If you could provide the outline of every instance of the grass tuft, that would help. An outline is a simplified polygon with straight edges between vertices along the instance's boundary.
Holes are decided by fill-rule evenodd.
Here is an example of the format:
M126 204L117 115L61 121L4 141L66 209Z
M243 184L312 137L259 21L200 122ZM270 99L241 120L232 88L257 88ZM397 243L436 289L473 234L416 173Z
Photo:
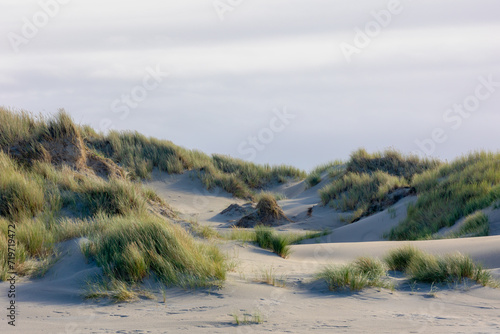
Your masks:
M109 228L90 237L91 242L82 246L84 253L102 267L106 275L114 279L130 282L139 282L152 271L164 284L186 287L206 286L217 285L225 278L227 268L224 258L216 247L195 242L189 234L178 226L155 217L147 215L139 217L113 217L108 220Z
M286 236L275 233L271 228L262 226L258 226L255 228L256 240L257 243L260 247L271 250L281 257L286 258L291 254L290 246L290 242Z
M490 228L489 224L489 220L487 216L482 212L476 212L466 217L464 222L457 234L452 235L455 237L473 237L488 236Z
M325 281L331 291L341 291L343 290L358 291L368 287L388 287L388 284L382 281L382 277L386 275L386 271L381 261L364 257L356 259L353 263L339 266L326 266L320 273L316 275L316 279Z
M41 183L36 176L23 170L12 160L5 154L0 151L0 215L8 217L12 219L19 219L25 217L31 217L42 211L45 201L43 188Z
M399 271L406 271L413 258L417 256L421 255L422 252L416 248L410 245L408 245L392 250L385 256L384 261L387 265L390 270Z
M411 278L418 281L430 283L460 282L467 278L475 281L484 286L495 286L496 284L492 278L491 274L483 269L482 266L475 264L471 258L459 253L438 257L425 253L420 253L412 259L406 271Z
M436 256L422 251L412 246L409 245L390 251L386 256L384 260L390 270L405 272L409 276L411 280L416 281L430 283L443 283L460 282L467 278L475 281L484 286L489 286L496 287L498 284L493 279L490 273L482 268L482 266L477 264L469 257L459 253L444 255L446 256Z

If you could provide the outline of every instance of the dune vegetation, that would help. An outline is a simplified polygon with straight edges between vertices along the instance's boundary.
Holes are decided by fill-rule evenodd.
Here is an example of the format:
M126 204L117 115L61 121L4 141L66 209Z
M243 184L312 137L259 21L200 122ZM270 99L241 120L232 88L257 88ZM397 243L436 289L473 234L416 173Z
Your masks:
M440 165L440 161L419 158L415 156L405 156L395 150L388 150L382 153L369 154L363 148L351 154L350 160L345 164L336 164L340 167L330 170L331 183L321 189L319 193L323 204L328 205L343 212L348 212L347 221L351 223L356 221L363 217L384 209L393 204L402 196L411 193L411 189L406 190L403 195L397 194L391 195L398 189L410 187L413 176Z
M387 233L386 237L391 240L406 240L431 239L441 228L453 226L459 219L467 217L461 230L447 237L476 236L486 236L489 232L487 217L479 211L500 202L500 153L475 152L449 163L436 160L424 159L414 156L406 156L392 149L381 153L368 154L363 148L351 154L350 160L336 169L330 169L329 175L330 183L319 190L322 203L346 213L346 221L351 223L387 208L405 196L414 195L418 196L417 202L409 206L407 217L396 227ZM314 171L308 177L309 182L317 183L318 172ZM326 166L319 166L318 171L328 170Z
M382 261L368 257L362 257L349 264L325 267L315 278L326 282L330 290L335 291L347 290L352 291L359 291L371 287L377 287L395 289L394 284L390 282L390 276L387 270L402 272L409 281L433 284L458 284L468 280L474 281L480 285L498 288L499 284L492 276L490 272L486 270L479 264L474 262L471 258L460 253L448 254L441 256L436 256L422 251L412 246L408 245L389 251Z
M127 171L86 144L86 139L91 130L74 124L67 114L61 111L52 118L34 117L28 113L11 111L0 108L0 256L0 279L4 281L10 268L20 275L41 276L57 258L56 243L79 237L86 237L89 241L82 246L88 257L102 267L107 278L112 281L126 284L138 282L153 273L163 282L170 285L187 286L205 286L220 283L225 277L226 261L217 248L197 241L172 220L174 213L154 192L131 180ZM9 247L9 239L16 241L15 247Z
M324 164L320 165L313 169L308 175L305 181L308 188L313 187L317 185L323 180L321 176L325 173L328 173L330 175L335 172L344 169L344 164L342 160L337 160Z
M441 256L436 256L422 251L412 246L408 245L390 251L386 256L384 260L390 270L400 271L405 273L411 280L428 283L452 283L461 282L466 279L470 279L484 286L498 287L498 283L493 278L490 272L484 270L481 265L476 263L469 257L460 253L448 254Z
M482 212L477 212L467 216L464 221L459 230L456 234L453 234L453 236L458 237L468 237L485 236L489 235L490 226L489 225L489 218Z
M369 287L393 288L386 280L382 279L387 276L387 272L383 263L376 259L365 257L357 258L353 263L337 266L326 266L321 272L316 275L316 279L325 281L331 291L341 291L345 290L354 291L359 291Z
M51 117L36 116L26 112L0 108L0 256L0 279L6 279L10 257L18 274L41 276L55 260L57 242L85 236L89 241L82 246L88 257L102 267L107 277L114 282L137 283L152 273L164 283L183 286L219 284L224 278L226 267L224 257L208 243L200 243L175 223L176 214L154 191L143 187L141 181L150 178L154 169L170 173L193 172L207 189L219 187L237 197L260 202L259 210L267 203L273 204L266 209L280 208L275 201L285 198L283 194L265 192L270 186L294 180L303 180L308 188L328 179L327 185L318 191L323 204L347 213L347 222L353 222L389 207L403 197L417 194L416 204L409 206L407 217L386 235L391 240L410 240L432 238L442 227L450 227L463 217L465 222L452 237L488 235L488 221L482 210L500 201L500 154L477 152L448 163L404 155L393 150L370 154L362 149L352 153L349 162L336 161L319 166L309 174L290 166L258 165L222 155L208 155L199 151L182 148L169 141L146 137L136 132L122 132L98 133L88 126L77 125L63 110ZM249 231L235 230L223 237L252 241L285 257L289 254L289 246L305 237L280 234L270 229L259 227ZM147 240L151 234L172 246L163 248ZM17 245L14 253L8 249L14 226ZM220 234L203 231L199 234L219 238Z
M475 213L496 203L500 198L500 153L476 152L463 157L453 162L415 176L411 185L415 187L419 200L408 208L408 217L402 221L400 225L391 230L387 237L393 240L411 240L429 238L443 227L449 227L455 224L459 219ZM480 234L485 235L487 231L484 227ZM482 221L484 226L484 217Z
M196 150L188 150L176 145L169 141L146 137L136 132L111 132L106 136L99 134L87 127L85 133L85 140L88 146L100 154L109 158L129 171L133 179L149 179L154 168L172 174L178 174L191 170L196 171L198 176L207 189L219 187L239 198L250 199L254 197L257 191L275 183L282 183L292 179L303 179L307 176L305 172L293 167L284 165L278 166L258 165L227 156L215 154L211 156Z

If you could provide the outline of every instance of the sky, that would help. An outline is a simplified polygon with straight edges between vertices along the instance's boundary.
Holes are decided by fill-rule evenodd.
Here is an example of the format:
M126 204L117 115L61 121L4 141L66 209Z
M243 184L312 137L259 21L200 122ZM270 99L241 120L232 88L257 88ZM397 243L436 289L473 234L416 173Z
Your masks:
M370 152L393 148L404 152L450 160L474 150L499 151L500 97L500 3L496 0L418 0L356 0L166 0L123 1L109 0L0 0L0 106L52 115L63 107L79 124L88 124L100 131L128 130L171 141L186 148L227 155L258 163L289 164L307 170L332 160L348 158L350 153L362 146Z

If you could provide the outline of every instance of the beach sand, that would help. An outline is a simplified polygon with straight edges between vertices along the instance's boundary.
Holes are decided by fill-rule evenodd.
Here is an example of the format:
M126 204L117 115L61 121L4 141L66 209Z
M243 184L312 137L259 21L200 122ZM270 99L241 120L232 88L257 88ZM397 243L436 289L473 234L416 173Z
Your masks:
M326 265L346 263L360 256L383 257L388 250L407 244L412 244L421 249L437 255L459 251L484 264L496 277L500 279L500 236L408 242L392 242L383 240L383 234L405 217L407 204L415 201L416 197L407 197L394 205L395 217L386 210L349 225L341 221L342 215L330 208L321 207L317 191L322 184L308 190L302 181L269 189L284 193L288 198L279 202L292 223L281 226L276 230L297 232L330 229L331 234L292 246L292 254L286 259L248 243L232 241L220 241L220 247L236 265L222 288L205 290L166 289L164 295L154 282L150 283L155 298L128 303L115 303L106 300L96 301L82 299L81 294L86 281L100 273L100 268L86 262L78 246L79 240L71 240L59 245L62 258L40 279L20 279L16 285L17 318L15 327L8 326L5 307L1 314L0 333L255 333L369 333L500 333L500 290L480 286L472 283L456 286L434 286L427 284L414 284L403 277L394 278L399 287L395 291L371 288L358 293L344 292L330 292L324 283L314 280L314 275ZM147 183L184 218L224 231L239 217L219 214L230 205L246 203L220 190L207 191L193 174L171 175L155 172L151 181ZM7 305L8 282L3 282L0 305ZM262 323L238 326L236 322L246 319L257 319ZM262 282L272 274L279 283L274 286ZM498 210L491 210L487 213L496 220L499 216ZM307 215L308 208L315 206L311 216ZM492 226L498 226L498 221L492 221ZM496 227L492 232L498 234Z

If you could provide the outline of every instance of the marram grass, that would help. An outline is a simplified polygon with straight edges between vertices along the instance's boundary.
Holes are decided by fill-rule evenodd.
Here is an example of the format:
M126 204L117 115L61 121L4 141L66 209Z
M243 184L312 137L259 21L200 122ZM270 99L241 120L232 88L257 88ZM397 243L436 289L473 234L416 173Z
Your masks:
M109 228L90 237L91 242L82 246L84 253L102 267L107 276L120 280L132 282L139 282L153 272L164 284L188 287L217 285L225 279L227 267L224 257L216 247L195 241L191 235L178 226L153 216L144 215L137 217L112 217L108 219Z

